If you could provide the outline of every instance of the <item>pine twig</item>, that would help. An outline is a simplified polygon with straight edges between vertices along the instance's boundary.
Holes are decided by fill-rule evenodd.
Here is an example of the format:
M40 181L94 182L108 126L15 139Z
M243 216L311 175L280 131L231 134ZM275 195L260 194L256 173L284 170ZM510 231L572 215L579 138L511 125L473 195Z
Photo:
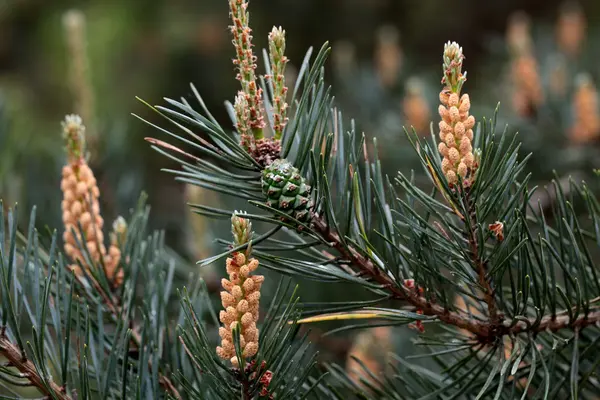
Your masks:
M478 248L476 233L474 228L477 224L474 204L470 201L468 192L467 191L466 200L470 207L469 214L470 222L469 237L468 239L471 253L472 261L478 275L479 283L484 291L484 298L487 305L489 318L492 324L498 324L502 322L502 317L498 315L498 311L494 295L494 291L486 277L487 272L486 263L482 261L479 255L479 246Z
M341 253L344 257L348 259L364 273L372 278L378 283L387 288L396 299L404 300L409 302L418 309L423 310L424 315L436 316L441 320L449 324L454 325L475 334L479 337L485 338L490 336L488 324L466 318L459 314L448 310L432 302L419 294L417 290L412 289L393 281L388 275L380 273L375 265L351 246L346 247L341 241L338 234L330 230L326 222L318 216L314 216L312 221L317 231Z
M17 346L10 342L5 335L0 335L0 353L7 358L11 365L17 368L23 375L23 377L27 379L41 391L52 398L60 400L71 400L71 398L65 391L64 387L61 387L48 377L45 383L44 381L37 371L35 366L31 361L24 357L22 353Z
M590 325L598 324L600 321L600 310L598 310L585 315L583 315L571 321L568 315L552 316L547 316L543 318L539 324L534 330L536 332L540 332L548 330L554 332L567 328L580 329ZM510 329L510 332L516 334L523 332L529 331L533 321L520 321L515 326Z
M422 310L424 315L434 316L443 322L468 331L476 336L479 343L491 343L497 338L509 334L516 334L524 332L533 332L538 333L547 330L556 331L567 328L582 328L586 326L600 323L600 311L595 311L571 321L567 315L553 316L547 316L543 318L541 323L534 326L536 319L523 319L513 324L513 321L479 321L471 318L464 313L453 312L430 300L420 295L418 291L396 282L386 274L382 274L372 262L351 246L347 246L342 243L338 234L331 231L324 219L314 214L312 221L314 227L319 234L364 274L383 286L397 299L407 301L418 309Z
M247 379L244 379L242 382L242 400L251 400L252 398L252 396L250 390L250 385Z

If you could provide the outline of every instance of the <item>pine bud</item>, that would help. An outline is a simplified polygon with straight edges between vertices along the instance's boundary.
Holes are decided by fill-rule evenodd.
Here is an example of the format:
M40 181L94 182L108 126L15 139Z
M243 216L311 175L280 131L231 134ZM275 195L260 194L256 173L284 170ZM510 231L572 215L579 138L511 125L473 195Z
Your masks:
M252 224L250 220L240 217L237 210L231 219L232 228L232 232L234 239L234 246L239 246L243 245L247 243L251 240L252 234ZM239 266L243 265L245 261L236 261Z
M75 162L84 157L85 145L85 127L81 118L79 115L72 114L66 116L64 121L62 122L63 134L63 138L65 139L70 163Z
M489 227L490 231L494 234L498 241L502 242L504 239L504 229L503 231L504 226L502 222L498 221L494 223L489 225Z
M447 42L445 46L443 58L444 62L443 66L444 70L444 77L442 82L450 91L449 97L451 97L453 93L458 95L460 93L462 86L466 80L466 74L462 75L462 63L464 58L462 48L455 42Z
M288 105L286 102L286 94L288 90L285 84L285 67L289 60L285 55L285 48L286 44L285 35L285 31L280 27L278 28L274 27L268 37L269 43L269 56L272 75L270 76L273 87L273 127L275 140L280 140L285 126L288 120L286 116Z
M256 83L256 58L253 51L252 36L252 31L249 25L249 14L247 10L248 4L247 0L229 0L229 5L232 22L230 28L236 53L236 58L234 64L238 70L237 78L240 82L243 95L237 94L236 103L243 97L248 102L244 112L243 129L239 132L242 136L242 145L245 145L244 140L248 139L250 148L253 147L254 140L262 139L264 135L263 131L265 124L263 117L263 108L262 91ZM236 114L242 109L238 107Z
M117 234L120 241L124 242L125 237L127 233L128 226L126 221L122 216L118 216L113 223L112 228L113 228L113 232Z

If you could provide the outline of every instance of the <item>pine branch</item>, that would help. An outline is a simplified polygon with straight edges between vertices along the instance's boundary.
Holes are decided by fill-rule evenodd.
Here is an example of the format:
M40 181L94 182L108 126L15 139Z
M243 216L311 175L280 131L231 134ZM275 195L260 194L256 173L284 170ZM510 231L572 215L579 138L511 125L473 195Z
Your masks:
M573 320L567 315L553 316L545 316L535 328L531 328L534 321L530 320L522 320L509 329L510 333L516 334L529 331L538 332L542 332L547 330L555 332L568 328L573 329L578 329L593 325L600 323L600 310L599 310L588 313L590 314L579 316Z
M568 328L579 328L600 323L600 311L595 311L571 321L568 315L550 316L543 317L540 323L536 325L535 320L522 318L518 322L495 320L490 318L489 322L478 321L473 319L466 314L451 311L419 294L418 290L396 282L388 275L383 273L367 258L350 245L346 246L341 241L339 235L331 230L326 222L320 217L315 215L312 220L315 230L320 234L337 250L355 266L359 269L362 274L369 277L386 288L392 294L395 299L407 301L417 309L422 310L424 315L434 316L444 323L466 330L475 335L480 343L492 343L496 338L506 335L527 332L539 333L548 330L553 332ZM491 304L495 308L495 301Z
M47 377L46 381L40 376L33 362L26 358L16 345L9 341L5 335L0 335L0 353L7 358L11 365L17 368L23 375L27 379L41 391L47 395L59 400L71 400L71 397L65 393L64 386L63 389L48 377Z
M542 378L547 395L561 396L569 374L558 376L572 367L570 394L578 393L581 360L587 349L580 349L579 332L589 325L600 326L600 308L588 298L599 295L600 283L586 240L598 237L600 230L600 204L583 189L568 181L574 195L581 195L587 204L595 232L582 231L567 191L555 186L554 217L563 224L555 229L548 226L543 212L529 216L542 229L538 241L524 219L533 191L528 186L529 176L517 181L529 156L521 159L517 139L507 140L506 130L499 139L495 134L497 118L484 119L476 126L475 116L469 114L471 98L460 90L467 79L462 70L462 47L450 42L444 47L444 87L440 94L439 144L433 135L434 147L414 135L406 134L436 188L431 195L416 186L415 180L400 173L396 181L406 194L404 199L381 170L374 139L375 161L368 158L364 137L358 137L353 121L350 130L342 129L343 120L330 97L321 69L327 51L322 51L310 68L308 55L299 75L304 83L301 98L296 98L297 84L290 103L295 105L289 128L281 131L281 148L270 148L265 158L246 145L252 131L248 114L253 96L239 95L228 110L238 131L232 135L215 121L198 94L194 91L205 116L193 109L186 100L166 100L171 107L152 108L184 133L159 129L207 156L233 168L227 170L162 141L148 139L161 154L181 163L183 171L174 171L179 180L245 200L272 215L249 214L250 218L279 225L305 232L310 240L277 241L256 250L274 270L324 281L348 281L409 304L412 312L389 310L391 326L434 319L448 333L429 338L429 345L448 347L430 355L443 369L439 374L397 358L408 373L395 373L393 379L371 377L373 398L434 397L455 388L454 397L474 395L479 399L496 391L496 398L509 396L502 393L504 381L518 382L510 398L522 390L524 399L531 385L539 391ZM195 317L188 317L189 333L182 330L184 348L203 373L215 367L214 360L204 356L208 341ZM337 251L337 255L320 254L307 261L270 255L269 251L314 249L324 242ZM246 10L237 5L247 6L246 0L229 0L234 20L234 36L249 38ZM475 299L478 317L465 310L450 305L453 289ZM233 398L249 398L248 384L253 379L240 375L235 380ZM197 205L197 213L216 218L228 217L230 210ZM240 66L253 57L245 39L237 43ZM335 367L328 370L342 386L348 386L349 379ZM192 129L200 128L211 137L211 144L199 139ZM574 342L550 333L576 333ZM462 330L470 340L455 342L457 329ZM564 288L556 281L557 262L561 268ZM201 262L206 265L230 254L226 252ZM475 296L464 289L467 284L478 287ZM336 398L336 388L328 387L323 393ZM366 318L385 318L382 313L372 312ZM561 350L572 350L571 364ZM254 63L243 70L254 73ZM220 390L219 382L213 382L213 390ZM363 393L364 387L347 387ZM441 192L446 204L436 199ZM564 349L554 343L563 339ZM268 114L272 104L265 100ZM503 285L510 277L510 288ZM557 304L564 309L556 314Z
M448 310L420 295L417 290L412 289L405 285L399 284L386 274L382 274L378 268L367 258L351 246L346 247L341 241L339 235L331 230L326 222L320 217L315 215L312 220L316 231L320 234L337 250L353 264L358 267L363 274L369 276L378 283L382 285L397 299L407 301L417 308L423 310L424 315L435 316L442 321L460 328L465 329L483 339L489 338L493 336L489 331L490 325L485 323L469 319L455 312Z

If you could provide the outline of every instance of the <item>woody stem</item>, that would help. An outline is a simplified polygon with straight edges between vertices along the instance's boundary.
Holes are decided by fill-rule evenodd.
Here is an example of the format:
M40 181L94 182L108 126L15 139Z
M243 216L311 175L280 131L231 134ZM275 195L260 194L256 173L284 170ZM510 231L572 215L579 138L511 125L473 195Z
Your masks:
M319 216L313 215L312 223L315 230L326 240L346 259L365 276L382 285L394 298L408 302L416 308L422 310L424 315L433 316L445 323L468 331L475 335L478 342L485 343L493 342L497 338L509 334L518 334L524 332L532 332L539 333L547 330L556 331L569 328L579 328L600 323L600 310L595 310L586 315L570 320L568 315L554 316L545 316L537 325L535 319L521 320L515 323L509 320L502 321L497 317L488 321L475 320L464 312L454 312L419 294L417 290L397 282L387 274L381 273L380 269L374 265L372 261L351 246L343 244L338 234L332 231L325 220ZM496 314L495 304L493 300L491 310Z
M49 376L45 380L41 377L32 361L28 360L18 348L18 347L8 340L8 339L3 333L0 337L0 352L8 361L11 365L18 369L20 373L42 392L52 398L60 400L71 400L71 397L66 393L64 389L57 385Z
M479 257L479 245L478 247L476 232L477 220L474 206L470 200L469 193L467 192L465 197L466 201L469 206L469 213L470 223L468 227L465 221L465 225L469 231L468 234L469 235L468 239L473 265L477 272L480 286L483 288L484 294L484 299L488 309L489 318L491 323L496 325L501 322L501 318L499 317L493 289L490 284L489 279L486 277L487 269L486 263Z

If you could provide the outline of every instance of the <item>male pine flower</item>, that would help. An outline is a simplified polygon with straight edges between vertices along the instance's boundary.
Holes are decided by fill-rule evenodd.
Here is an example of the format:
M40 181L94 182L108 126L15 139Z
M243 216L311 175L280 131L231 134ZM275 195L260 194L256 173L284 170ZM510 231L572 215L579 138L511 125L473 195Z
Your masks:
M107 251L102 230L104 221L100 214L99 201L100 192L93 172L88 165L84 157L85 141L85 128L80 117L76 115L67 115L63 124L63 134L67 144L68 163L63 167L62 174L61 189L63 193L62 210L62 216L65 229L63 236L65 253L74 263L71 267L79 277L83 275L78 263L89 269L104 264L108 278L112 280L116 286L123 281L123 271L121 270L116 274L121 257L121 253L115 239ZM80 245L85 247L93 265L89 265L84 254L80 249Z
M423 133L428 127L430 119L430 112L428 103L424 95L422 82L417 78L413 77L406 81L406 94L402 103L403 112L406 119L406 125L414 127L418 133Z
M257 326L259 311L260 289L265 276L257 275L251 275L259 266L258 260L249 257L250 252L246 250L246 253L240 252L233 253L231 257L226 260L226 270L230 279L222 279L222 287L221 298L223 309L220 313L220 320L224 326L219 328L219 334L221 338L221 344L216 350L218 356L225 360L230 360L234 367L238 367L239 363L235 348L233 334L234 329L238 329L240 333L240 347L242 351L241 355L245 360L257 354L259 333ZM232 232L234 236L234 246L238 246L249 242L252 234L250 221L233 215L232 220Z
M559 50L571 58L575 59L580 56L586 36L587 24L586 17L581 6L576 2L569 1L564 3L560 12L559 19L556 28L556 37Z
M439 96L442 105L439 106L439 114L442 119L439 124L440 131L439 136L441 140L438 149L443 157L442 164L442 170L449 184L456 184L460 175L464 186L468 186L472 177L475 162L472 148L473 130L475 123L474 117L469 115L470 101L468 94L461 95L461 90L466 78L466 73L462 73L463 54L462 49L456 42L448 42L445 46L443 58L444 77L441 83L445 85Z
M589 75L583 74L577 77L576 88L573 98L573 106L574 124L571 129L569 137L572 143L577 144L582 144L590 142L596 139L600 136L600 111L597 90Z
M529 16L521 12L513 14L510 19L507 34L507 42L509 51L511 55L510 77L512 82L512 103L514 111L520 116L527 118L532 116L535 112L544 103L544 91L542 85L538 64L533 49L533 40L530 33L531 28ZM560 84L560 82L551 81L551 85Z

